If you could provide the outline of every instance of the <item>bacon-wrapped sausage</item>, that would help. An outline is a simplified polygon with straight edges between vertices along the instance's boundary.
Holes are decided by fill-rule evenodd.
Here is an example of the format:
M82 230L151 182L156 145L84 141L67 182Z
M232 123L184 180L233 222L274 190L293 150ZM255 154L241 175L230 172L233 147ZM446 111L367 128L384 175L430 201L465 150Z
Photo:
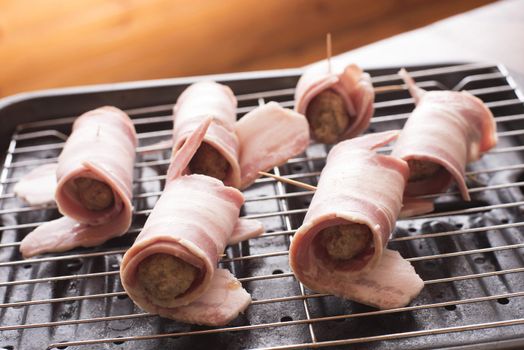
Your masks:
M173 138L175 151L181 148L187 138L206 117L212 117L212 121L201 145L189 163L188 172L207 175L221 180L227 185L239 188L246 188L258 178L258 171L264 171L283 163L288 159L304 151L309 143L309 134L307 122L303 115L283 108L277 102L270 102L255 109L236 122L236 100L230 88L218 83L206 81L193 84L181 94L174 108L174 125Z
M385 248L402 207L403 192L408 175L408 167L404 161L394 157L375 153L373 149L389 142L397 137L399 131L392 131L360 137L340 143L330 151L309 209L301 226L294 235L290 249L290 265L298 279L311 289L319 292L330 293L366 304L385 309L407 305L420 291L423 283L410 264L401 257L399 253Z
M445 191L454 180L457 184L464 200L470 200L464 177L466 164L479 159L483 153L495 146L497 142L496 125L495 120L491 112L481 100L465 91L460 92L452 91L425 91L417 87L406 71L402 69L400 73L408 85L410 91L416 102L416 107L408 119L400 136L394 148L392 155L399 157L407 161L410 168L410 175L406 189L406 195L412 196L436 193Z
M114 107L102 107L84 114L75 120L72 133L66 142L58 160L56 174L58 182L55 194L55 199L63 218L43 224L26 236L22 242L20 249L23 255L27 257L45 252L63 251L79 246L87 247L100 244L111 238L124 234L130 226L132 217L132 184L137 138L133 124L125 113Z
M369 75L361 70L357 65L351 64L341 71L337 70L330 72L328 65L316 65L307 69L301 77L297 85L295 93L295 111L305 115L309 123L311 136L314 139L324 143L333 144L345 139L351 138L360 134L368 127L373 111L374 91Z
M184 145L175 152L168 172L165 188L132 247L125 253L121 266L121 278L123 286L133 301L145 310L162 316L187 322L211 325L220 325L228 323L249 305L251 298L236 279L226 270L217 269L216 265L227 244L239 241L261 233L263 229L259 221L239 220L240 208L245 200L242 193L235 188L227 186L217 179L199 174L183 175L187 170L187 166L199 148L212 119L208 118L186 139Z
M229 87L210 81L191 84L179 97L173 111L174 119L173 139L175 152L181 148L187 138L206 117L212 117L213 121L209 127L202 143L189 164L190 172L214 177L233 187L240 187L241 176L238 158L240 145L235 130L237 100Z

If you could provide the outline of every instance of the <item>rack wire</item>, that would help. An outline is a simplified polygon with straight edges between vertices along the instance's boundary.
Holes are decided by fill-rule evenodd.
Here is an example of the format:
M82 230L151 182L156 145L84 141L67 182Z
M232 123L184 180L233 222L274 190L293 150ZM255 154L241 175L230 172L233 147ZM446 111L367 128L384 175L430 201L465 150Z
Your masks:
M489 64L465 64L415 70L412 74L422 87L429 89L465 89L484 100L497 118L499 145L470 166L466 174L472 203L461 202L456 190L428 197L437 198L436 212L399 221L389 245L409 260L424 280L425 289L410 306L389 310L377 310L309 290L295 279L286 262L290 238L300 225L313 193L279 183L269 178L260 179L247 191L242 217L261 219L267 230L262 236L228 248L220 264L232 271L254 298L248 311L227 327L209 328L180 324L145 313L132 304L119 282L118 266L124 252L132 243L161 192L169 159L169 150L163 147L152 153L149 146L171 137L171 104L148 106L126 110L137 128L139 140L134 185L134 221L128 234L99 247L22 259L17 249L23 236L42 223L59 215L55 206L26 206L13 196L13 187L20 177L36 166L56 161L71 128L72 117L19 124L11 138L0 177L0 349L46 348L51 349L81 349L97 347L113 349L160 348L167 346L191 346L195 348L209 343L219 348L296 349L351 345L355 348L388 349L394 345L409 349L456 346L497 341L501 344L523 341L524 327L524 285L521 281L524 273L524 219L521 212L524 207L523 146L520 138L524 135L524 99L503 67ZM414 107L407 91L378 93L369 133L400 128ZM329 149L326 145L312 144L304 154L272 170L277 174L315 185ZM275 100L287 107L293 107L294 82L286 89L267 89L261 81L253 80L254 92L237 93L239 118L261 102ZM399 83L399 77L391 71L371 71L375 86Z

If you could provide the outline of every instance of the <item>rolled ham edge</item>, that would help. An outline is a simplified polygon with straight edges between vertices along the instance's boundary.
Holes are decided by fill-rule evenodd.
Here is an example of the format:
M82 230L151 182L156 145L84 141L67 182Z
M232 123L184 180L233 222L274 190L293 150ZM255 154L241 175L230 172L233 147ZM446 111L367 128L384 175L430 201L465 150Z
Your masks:
M314 98L324 91L332 88L343 99L350 121L347 128L341 133L340 140L351 138L361 133L368 127L373 111L374 90L369 75L363 72L361 68L354 64L350 64L339 74L330 73L319 71L315 73L303 73L306 74L317 74L319 78L308 78L308 81L299 82L297 87L295 111L300 113L306 115L308 105ZM362 94L359 102L362 106L360 111L351 99L350 94L358 90ZM308 85L299 89L298 85Z
M245 189L259 177L259 171L266 171L285 162L289 159L305 151L309 144L309 126L305 117L300 113L281 107L277 102L270 102L251 111L235 124L235 128L240 144L240 153L239 158L241 177L240 189Z
M108 240L125 234L131 225L133 208L127 192L122 184L108 172L93 162L84 162L85 171L92 171L100 178L110 185L114 193L118 196L120 204L117 209L112 209L112 216L102 221L92 225L86 222L82 223L74 218L66 216L42 224L25 236L20 245L20 251L25 258L44 253L51 252L60 252L72 249L78 247L90 247L100 245Z
M251 297L241 286L240 282L228 271L221 269L215 269L214 262L218 261L216 246L213 242L201 242L201 248L188 239L178 239L164 231L164 234L157 234L135 243L125 254L120 268L120 274L124 288L136 304L148 312L184 322L216 326L226 324L246 308L251 301ZM141 287L137 286L136 277L139 265L145 258L158 253L162 253L174 256L196 267L200 270L199 278L182 297L178 297L177 305L166 307L155 304ZM206 118L191 134L178 150L174 150L166 184L166 191L170 183L187 172L188 163L200 145L208 128L212 122L212 118ZM230 239L228 243L233 243L256 236L263 232L262 224L255 220L239 219L233 233L235 237ZM150 230L167 230L160 221L159 227L151 226ZM194 239L209 239L196 231ZM226 293L217 294L222 291Z
M182 322L201 325L214 326L222 326L227 324L233 320L249 306L252 300L250 294L244 289L239 281L227 269L217 269L211 282L210 287L195 301L188 305L169 310L161 310L159 315Z
M423 287L423 282L417 274L411 264L402 258L399 253L382 247L382 239L377 229L361 218L356 218L346 213L333 213L332 215L320 217L301 226L293 238L290 247L290 267L299 280L309 288L317 292L331 294L382 309L387 309L406 306L418 295ZM365 223L371 229L376 250L372 261L359 270L353 271L342 270L334 271L328 267L317 266L318 260L311 245L317 233L325 227L331 225L325 223L336 219L343 219L339 222ZM403 283L397 283L397 278L403 279Z
M103 165L88 161L84 161L82 165L61 178L57 185L55 196L58 209L63 215L85 224L93 226L104 224L115 219L120 211L124 210L132 212L131 193L130 189L110 172L104 169ZM82 177L86 177L103 182L111 188L114 199L113 203L110 208L99 211L90 211L83 206L78 199L73 198L70 187L70 182Z
M331 290L330 293L343 296L354 301L380 309L393 309L407 306L410 302L418 296L424 287L424 283L411 264L401 256L399 252L386 248L379 263L376 267L369 271L353 276L344 283L335 286L335 291ZM319 292L322 292L323 287L319 285Z
M366 271L371 269L379 263L383 248L382 235L378 227L362 214L358 212L346 212L342 213L335 213L325 214L314 219L304 223L297 231L293 237L289 251L290 257L290 264L295 274L304 284L316 284L313 281L318 281L320 276L315 274L310 276L304 269L305 265L316 269L317 266L309 260L312 256L315 260L321 259L315 255L313 244L316 236L324 229L328 227L344 224L362 224L367 226L372 233L374 250L372 256L367 255L363 259L357 259L349 269L344 269L344 273L348 275L355 274L361 271ZM308 282L311 278L312 282Z
M412 197L408 197L404 196L401 211L398 218L404 219L412 217L426 214L434 211L434 204L433 200L429 199L420 198Z
M485 153L497 145L498 141L497 129L496 124L496 120L493 115L491 111L482 100L474 95L467 91L461 91L460 93L470 99L473 103L477 105L487 117L483 118L482 123L482 134L480 142L478 149L478 152L469 152L471 157L471 153L473 153L473 157L470 159L468 159L469 162L477 160Z
M57 185L56 174L58 163L54 162L55 163L44 164L36 167L22 177L19 180L14 187L14 192L16 196L26 203L33 206L38 206L49 205L55 203L55 193Z
M121 264L120 273L124 289L136 304L147 312L183 322L213 326L225 325L245 310L251 301L250 295L242 288L241 284L229 271L222 269L214 269L213 259L208 259L213 252L204 252L188 240L176 240L169 236L155 236L150 239L144 240L133 246L125 255ZM137 285L136 275L139 264L146 258L157 253L170 254L197 267L201 272L196 287L192 287L179 301L180 305L172 307L165 307L157 305L150 299L145 291ZM240 219L228 244L237 243L241 241L258 235L264 231L261 223L256 220ZM211 271L215 273L206 273L201 271Z
M496 121L491 111L482 100L467 91L454 91L450 93L459 93L463 96L468 99L480 109L484 113L486 117L482 119L481 138L479 147L477 152L474 152L474 156L467 161L470 162L479 159L482 154L488 151L496 145L498 141L498 136L496 130ZM397 73L404 81L411 95L415 99L415 104L418 104L427 91L417 86L416 82L406 70L403 68Z
M102 225L94 226L80 223L73 219L64 216L58 219L47 222L39 226L24 237L20 246L20 251L25 259L43 253L56 252L63 252L78 247L91 247L99 245L111 239L122 235L126 233L129 227L127 216L127 212L122 211L113 221Z
M168 235L157 235L134 244L125 254L120 267L120 274L124 288L133 301L143 309L154 314L166 313L168 309L188 305L199 297L208 289L214 274L214 260L218 259L214 245L203 244L207 249L201 249L189 240L178 240ZM137 274L140 263L145 259L155 254L167 254L178 258L183 261L196 267L199 271L198 279L193 284L182 296L178 296L176 302L176 306L166 307L155 304L150 298L147 293L137 282Z
M299 113L306 115L307 108L309 104L315 97L321 93L326 90L331 89L338 93L343 100L347 110L350 115L355 115L356 111L354 106L340 82L340 75L330 74L319 79L306 88L301 96L296 96L300 98L297 102L295 110Z
M375 97L375 92L369 74L362 71L362 69L355 64L351 64L345 68L343 75L341 77L341 82L345 87L347 92L348 91L358 92L358 101L354 102L356 106L360 106L355 113L353 124L350 124L343 134L339 137L342 139L349 139L357 136L367 129L370 123L374 108L373 104Z
M421 151L417 152L403 151L402 150L398 151L394 150L393 155L407 162L409 160L413 159L432 162L438 164L444 168L447 174L437 173L436 179L435 176L425 180L407 183L405 191L405 195L408 197L413 197L428 193L428 188L431 188L430 193L438 193L447 189L452 181L456 183L462 197L465 201L472 201L464 177L464 172L461 167L447 160L453 158L437 156Z
M229 246L230 245L236 244L258 236L262 234L265 230L264 229L263 223L258 220L252 219L248 219L240 218L237 223L231 236L228 242Z
M217 256L211 247L206 251L199 248L194 244L187 240L179 240L167 235L157 235L134 244L126 253L121 264L120 271L123 287L135 303L148 312L156 314L162 314L166 315L172 312L167 310L189 305L200 297L209 289L213 279L213 261L219 258L210 259L209 256ZM196 286L192 286L183 296L179 298L177 306L169 307L164 307L157 305L150 299L145 291L137 285L136 276L139 264L148 257L158 253L162 253L174 256L196 267L200 270L199 277ZM265 231L263 225L260 221L252 219L239 219L228 244L235 244L248 239L258 236Z
M346 140L333 147L333 149L339 148L345 145L351 145L355 149L374 150L378 148L386 145L397 139L400 133L400 130L390 130L382 132L367 134L354 139ZM330 154L333 152L330 152L327 159L329 160Z
M188 167L191 160L204 140L206 133L210 126L213 120L212 117L205 117L198 125L187 137L183 139L177 147L174 147L172 151L170 164L167 173L166 184L180 176L188 173Z

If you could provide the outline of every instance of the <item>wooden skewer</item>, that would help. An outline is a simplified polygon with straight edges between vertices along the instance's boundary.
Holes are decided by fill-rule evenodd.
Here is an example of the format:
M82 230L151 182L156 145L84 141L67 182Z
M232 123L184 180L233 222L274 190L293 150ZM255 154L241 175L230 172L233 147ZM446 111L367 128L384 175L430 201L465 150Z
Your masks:
M326 59L328 67L328 73L332 73L332 65L331 61L332 55L332 40L331 33L328 32L326 35ZM382 93L386 92L399 91L405 89L405 85L389 85L387 86L375 87L374 89L375 93Z
M332 72L332 64L331 60L332 56L332 40L331 33L327 33L326 36L326 59L328 67L328 73L331 74ZM382 93L386 92L399 91L405 89L405 85L389 85L387 86L375 87L374 89L375 93Z
M308 190L312 191L316 191L316 187L302 182L290 179L270 173L259 171L258 174L264 176L273 178L281 182L289 184Z
M374 89L375 93L379 93L397 91L403 90L405 89L405 85L386 85L388 86L374 87Z
M332 44L331 33L327 33L326 38L326 53L328 68L328 73L331 73L332 71L331 61L332 51Z

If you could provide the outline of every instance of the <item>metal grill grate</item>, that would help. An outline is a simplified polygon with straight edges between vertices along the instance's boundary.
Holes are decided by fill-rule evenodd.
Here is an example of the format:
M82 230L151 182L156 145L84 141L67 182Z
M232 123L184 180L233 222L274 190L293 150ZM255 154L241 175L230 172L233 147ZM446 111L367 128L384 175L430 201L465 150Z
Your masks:
M26 207L13 196L12 189L18 178L35 166L55 161L69 133L74 117L56 119L50 114L38 121L19 123L10 138L0 179L0 349L93 349L210 348L238 349L249 348L300 349L353 344L353 349L402 349L442 348L483 343L489 349L496 340L499 346L509 347L524 343L524 279L524 214L524 145L524 100L503 67L486 64L468 64L437 67L419 67L413 74L422 87L429 89L465 89L484 100L496 116L500 141L497 147L468 168L467 178L473 201L465 204L453 190L437 199L436 212L407 220L399 220L389 246L400 251L414 266L425 282L425 288L409 307L381 311L309 290L296 281L289 269L287 258L290 237L300 225L313 193L262 178L247 191L242 216L263 220L267 232L260 237L228 248L220 264L233 271L253 297L253 303L244 314L227 327L211 328L182 324L142 313L122 291L117 270L123 253L131 245L162 189L170 150L148 153L147 146L171 137L171 103L128 109L139 134L134 192L135 213L132 227L128 234L94 249L84 249L23 260L17 250L22 237L41 223L59 216L56 207ZM283 76L258 76L230 82L239 100L239 118L262 101L276 100L288 108L293 106L293 88L298 77L297 71ZM370 132L401 128L414 104L406 91L378 93ZM315 185L329 147L313 143L306 153L275 169L275 173ZM370 71L375 86L400 83L395 69ZM31 115L11 114L9 118L31 119ZM79 96L62 96L76 102ZM182 89L184 85L174 84L171 88Z

